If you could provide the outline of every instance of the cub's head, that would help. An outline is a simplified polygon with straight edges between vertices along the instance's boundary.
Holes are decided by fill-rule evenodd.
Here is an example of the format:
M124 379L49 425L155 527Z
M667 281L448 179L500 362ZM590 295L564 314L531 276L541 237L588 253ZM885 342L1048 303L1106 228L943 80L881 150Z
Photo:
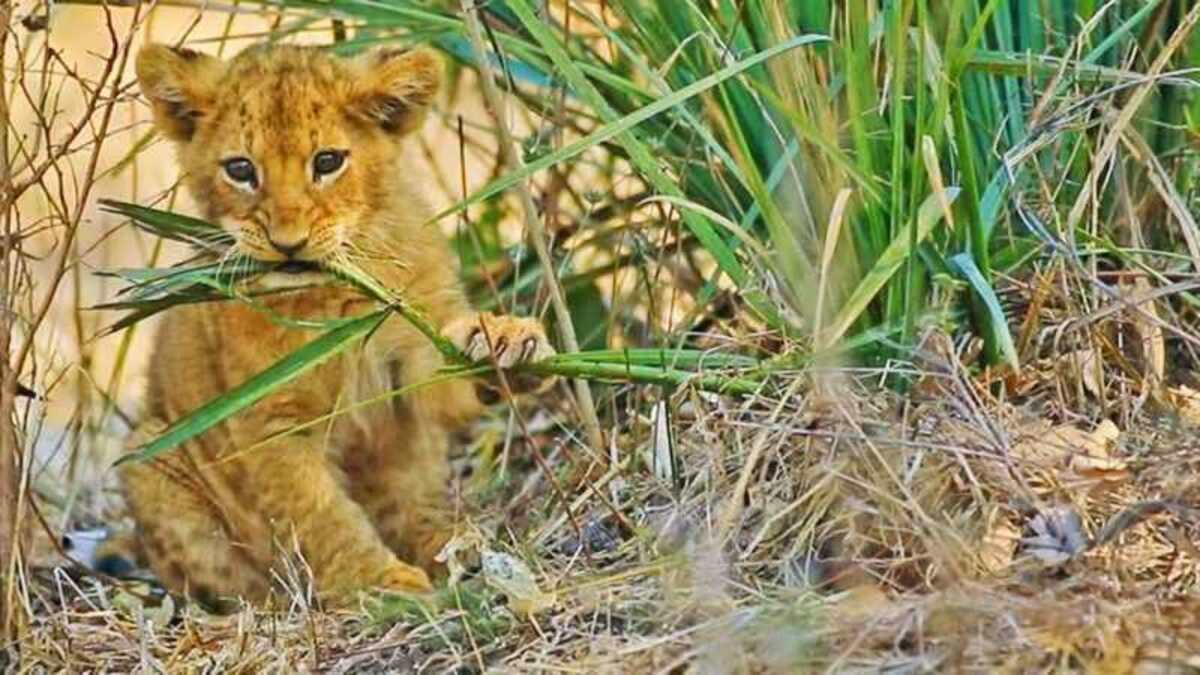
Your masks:
M437 57L425 50L380 49L357 57L340 57L318 49L289 46L252 48L227 61L185 49L151 45L142 49L136 63L141 89L152 105L157 129L177 144L186 182L209 218L235 235L241 251L259 260L296 262L294 268L329 259L351 243L385 202L403 210L395 201L402 138L419 127L438 89L440 65Z

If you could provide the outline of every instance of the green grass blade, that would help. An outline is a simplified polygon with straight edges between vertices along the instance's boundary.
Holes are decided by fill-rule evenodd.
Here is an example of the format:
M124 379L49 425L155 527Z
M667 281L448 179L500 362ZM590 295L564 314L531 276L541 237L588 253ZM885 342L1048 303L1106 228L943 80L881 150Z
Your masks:
M843 336L910 255L916 255L911 246L914 239L906 228L896 236L856 287L831 323L827 333L823 338L823 344L830 344ZM915 241L919 243L928 237L933 228L944 216L943 206L953 203L960 193L959 188L948 188L940 194L930 195L922 205L916 223L918 229Z
M694 386L703 390L724 394L751 395L764 390L765 383L751 377L730 376L656 366L646 366L621 363L591 362L577 358L569 358L585 353L555 356L544 362L522 367L530 372L546 375L555 375L569 379L580 378L604 382L619 383L634 381L643 384L669 385L673 387Z
M428 318L422 309L414 305L399 294L384 287L381 283L359 268L344 264L339 264L331 267L329 271L341 278L354 284L368 295L385 304L393 311L399 314L428 339L438 350L452 362L465 363L465 357L449 339L443 336Z
M382 310L349 321L321 335L233 389L210 401L176 422L162 435L121 458L117 464L133 461L146 461L198 435L257 402L276 388L292 380L322 362L342 351L354 341L376 329L390 313Z
M170 308L181 305L225 300L229 299L227 296L211 291L203 287L197 287L182 290L164 298L131 302L106 303L88 308L94 310L131 310L112 324L104 328L98 333L97 337L104 337L121 331Z
M536 173L576 156L593 147L627 133L639 124L678 105L751 68L789 50L824 40L824 36L799 36L730 65L629 114L612 121L584 137L530 162L520 171L510 173L491 182L465 199L437 214L433 220L437 220L485 200L527 179ZM744 285L749 279L747 274L728 246L711 225L693 216L693 222L698 223L693 230L726 273L739 285ZM645 170L662 181L655 181L655 188L671 196L681 196L680 191L657 166L651 154L651 163ZM649 153L649 149L637 141L630 144L641 152Z
M509 5L525 27L559 69L574 93L596 110L602 119L611 125L620 121L617 114L575 63L550 27L540 19L526 0L510 0ZM722 271L726 274L741 288L745 288L750 280L748 274L726 241L707 220L694 213L685 212L681 215L685 224L713 257ZM684 197L683 190L661 167L658 159L650 148L626 129L614 136L627 152L631 162L657 192L672 197ZM743 60L741 64L762 61L800 46L825 40L824 36L798 36ZM747 303L777 328L783 327L776 318L768 299L760 292L746 292ZM711 78L713 87L727 79L708 76L664 99L669 100ZM736 64L713 74L718 75L738 68Z
M103 211L128 217L141 227L150 233L170 239L183 242L216 245L231 245L234 240L232 235L213 224L200 219L120 201L103 198L100 202Z
M1071 77L1058 88L1063 89L1066 83L1083 81L1107 84L1117 84L1138 82L1144 79L1145 73L1134 70L1094 65L1087 60L1100 57L1098 51L1082 60L1069 60L1049 55L1009 53L991 50L977 50L964 60L965 70L996 75L1050 79L1065 69ZM1184 77L1166 77L1161 81L1187 85L1189 81Z
M962 253L949 258L950 265L962 274L976 295L986 314L987 320L983 322L984 341L995 345L995 349L1015 371L1018 367L1018 360L1013 340L999 299L969 254Z
M1146 4L1126 20L1116 29L1107 35L1082 61L1086 64L1094 64L1110 51L1109 50L1121 40L1129 35L1161 4L1161 0L1149 0Z
M239 259L228 264L210 263L186 267L125 269L107 272L99 272L99 276L112 276L128 281L132 284L121 290L119 294L127 296L132 300L158 299L193 286L204 286L228 295L232 294L232 286L237 282L269 271L274 265L246 259Z

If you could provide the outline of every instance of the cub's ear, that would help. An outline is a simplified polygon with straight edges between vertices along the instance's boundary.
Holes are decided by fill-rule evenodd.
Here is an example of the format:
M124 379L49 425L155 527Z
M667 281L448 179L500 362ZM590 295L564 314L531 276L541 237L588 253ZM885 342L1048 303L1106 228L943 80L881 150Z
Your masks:
M189 141L196 130L197 120L211 113L224 69L223 62L217 58L188 49L152 44L142 48L137 56L136 69L141 89L151 104L157 128L167 137L176 141Z
M357 115L377 123L385 131L399 136L412 132L420 127L439 89L441 76L441 60L434 51L424 48L414 49L378 48L356 58L359 70L350 104Z

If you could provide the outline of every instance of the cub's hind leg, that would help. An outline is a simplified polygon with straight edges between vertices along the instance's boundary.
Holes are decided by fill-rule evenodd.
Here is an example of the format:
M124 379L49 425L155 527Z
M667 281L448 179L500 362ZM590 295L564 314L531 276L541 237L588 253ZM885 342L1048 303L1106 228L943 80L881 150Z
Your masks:
M149 462L125 465L121 470L128 505L138 524L141 551L153 573L165 587L217 610L235 609L239 598L254 601L263 599L270 591L271 585L251 546L239 540L227 518L223 517L214 495L203 494L194 476L183 473L186 469L177 457L161 457Z

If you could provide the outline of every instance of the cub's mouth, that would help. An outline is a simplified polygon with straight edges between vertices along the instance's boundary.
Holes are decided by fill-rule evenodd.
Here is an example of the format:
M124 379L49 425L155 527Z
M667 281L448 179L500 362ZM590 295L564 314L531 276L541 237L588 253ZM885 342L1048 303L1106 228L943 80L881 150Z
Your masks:
M308 272L318 272L322 269L318 262L303 260L291 260L280 263L274 270L276 271L288 274L300 274Z

